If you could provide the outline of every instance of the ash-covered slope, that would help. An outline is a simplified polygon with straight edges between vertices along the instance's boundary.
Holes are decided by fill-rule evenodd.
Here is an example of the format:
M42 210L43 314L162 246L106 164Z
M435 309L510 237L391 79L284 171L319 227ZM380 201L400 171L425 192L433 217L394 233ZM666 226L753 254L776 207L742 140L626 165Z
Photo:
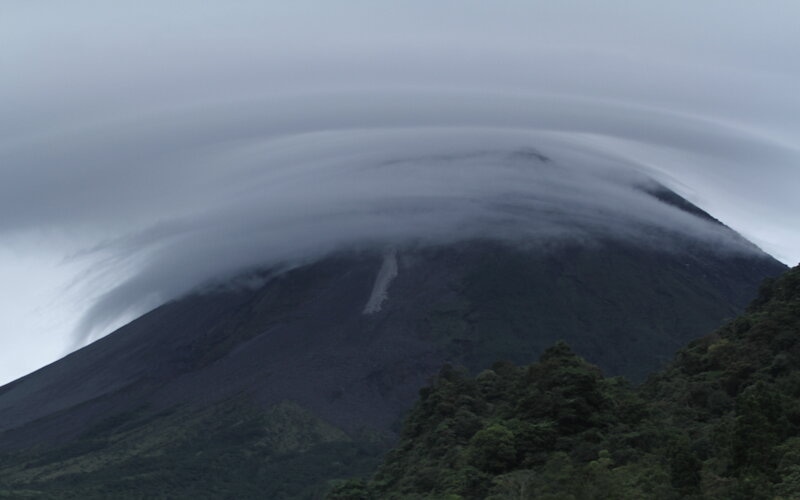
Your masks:
M415 398L417 391L446 361L478 370L501 358L521 363L534 359L555 340L567 340L576 351L611 374L624 374L639 380L671 357L680 346L738 313L754 294L761 279L780 273L785 267L764 254L743 255L686 239L666 250L609 240L528 247L476 241L435 248L400 248L382 253L344 253L266 279L256 287L223 288L170 302L91 345L0 390L0 446L7 448L68 440L108 416L144 407L158 410L185 404L201 407L241 395L266 407L284 401L294 402L326 421L351 433L359 429L389 430Z
M319 495L328 479L369 473L419 391L445 363L462 364L475 372L501 359L525 364L560 339L608 373L641 378L670 358L678 348L741 311L765 277L780 274L786 267L761 252L743 253L681 237L664 246L613 239L528 245L475 240L445 246L395 248L381 252L345 252L276 275L267 271L246 277L247 286L224 286L167 303L108 336L24 378L0 388L0 480L13 492L35 492L46 498L138 498L143 494L205 498L235 494L239 498L304 498ZM654 193L666 203L676 204L680 199Z

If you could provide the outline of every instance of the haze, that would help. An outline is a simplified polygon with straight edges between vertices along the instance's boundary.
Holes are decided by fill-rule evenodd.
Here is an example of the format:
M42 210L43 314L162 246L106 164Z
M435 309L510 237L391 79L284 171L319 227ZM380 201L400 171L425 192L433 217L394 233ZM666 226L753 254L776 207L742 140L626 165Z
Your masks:
M387 247L412 243L438 243L482 235L500 238L591 238L594 233L642 239L636 227L655 226L704 239L720 238L713 226L657 204L639 189L657 180L673 188L787 264L800 261L798 141L800 134L800 64L797 2L591 2L311 2L89 2L5 1L0 7L0 340L0 382L8 381L53 360L153 306L205 283L262 265L298 263L344 247ZM733 251L746 251L735 242L723 241Z

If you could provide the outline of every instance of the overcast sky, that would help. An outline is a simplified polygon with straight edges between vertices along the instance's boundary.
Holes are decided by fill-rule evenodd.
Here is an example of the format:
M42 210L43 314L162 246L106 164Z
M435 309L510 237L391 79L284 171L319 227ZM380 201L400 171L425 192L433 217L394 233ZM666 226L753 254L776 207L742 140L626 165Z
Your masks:
M594 229L636 239L636 226L656 225L715 241L715 230L651 202L637 189L654 178L670 186L788 265L800 262L800 166L800 29L800 4L794 0L633 2L627 1L291 1L82 1L4 0L0 12L0 384L35 369L148 309L214 277L223 277L260 264L313 258L346 245L390 245L412 240L438 242L488 233L505 238L507 226L536 218L528 237L583 238Z

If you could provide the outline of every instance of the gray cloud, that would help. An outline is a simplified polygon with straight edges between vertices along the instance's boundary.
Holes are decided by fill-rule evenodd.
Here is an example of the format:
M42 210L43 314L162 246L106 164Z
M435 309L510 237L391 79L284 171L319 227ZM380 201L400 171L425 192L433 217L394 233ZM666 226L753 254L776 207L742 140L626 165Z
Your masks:
M187 164L186 180L167 181L173 195L156 191L151 203L159 207L161 222L93 247L82 254L81 258L107 257L106 267L113 269L133 258L142 263L133 277L103 296L78 329L85 334L131 308L140 309L146 301L166 300L186 292L212 279L233 275L260 266L304 262L343 248L369 248L415 244L437 244L478 237L514 240L592 239L598 235L637 239L647 244L646 234L656 228L749 251L714 225L656 201L642 189L656 184L632 164L564 136L516 129L432 126L391 128L375 126L285 133L266 140L261 136L225 140L213 147L201 140L188 149L204 151ZM119 210L133 212L141 205L140 188L117 193ZM171 168L168 178L181 169L156 161L139 174L157 184L163 181L162 171ZM87 214L80 210L76 219L85 221ZM325 120L309 119L307 123L317 125ZM134 180L121 187L127 190Z
M84 341L127 312L136 313L208 282L260 266L307 261L344 247L371 248L409 244L434 244L478 236L515 240L592 239L598 234L648 241L654 228L747 250L713 225L658 202L641 190L655 179L674 188L784 260L797 261L800 236L796 226L800 117L797 17L800 9L795 2L769 1L770 9L715 1L633 6L628 2L559 2L558 6L511 1L493 5L470 1L382 3L345 2L334 7L303 1L280 7L245 1L230 5L212 2L103 2L84 0L66 6L45 2L7 2L0 9L0 105L0 239L39 248L50 240L54 257L85 269L71 289L89 309L77 330Z

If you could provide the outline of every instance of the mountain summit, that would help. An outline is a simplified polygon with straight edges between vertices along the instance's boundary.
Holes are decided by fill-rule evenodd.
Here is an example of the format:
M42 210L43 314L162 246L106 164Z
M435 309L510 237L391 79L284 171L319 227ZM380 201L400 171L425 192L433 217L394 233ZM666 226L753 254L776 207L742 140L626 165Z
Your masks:
M178 477L189 468L210 478L228 474L212 464L227 457L226 467L250 467L252 459L261 464L247 485L263 492L268 484L290 496L326 477L351 475L368 453L360 446L392 438L402 416L411 406L421 388L448 362L476 372L501 359L523 364L536 359L556 341L566 340L576 352L608 373L640 380L670 359L681 346L739 313L754 295L762 279L781 273L786 267L754 248L748 251L733 250L682 235L666 235L654 229L654 241L617 238L570 239L552 243L501 242L477 239L436 246L397 246L383 251L344 251L289 270L262 270L225 285L193 293L168 303L65 358L0 389L0 447L26 462L30 473L12 474L18 484L50 491L67 481L83 485L85 495L124 491L121 481L132 481L144 489L169 468ZM697 218L714 219L672 192L657 189L650 196ZM349 450L334 466L315 462L340 444ZM286 470L314 470L292 480ZM31 449L52 451L45 455L26 455ZM735 240L739 236L715 222Z

